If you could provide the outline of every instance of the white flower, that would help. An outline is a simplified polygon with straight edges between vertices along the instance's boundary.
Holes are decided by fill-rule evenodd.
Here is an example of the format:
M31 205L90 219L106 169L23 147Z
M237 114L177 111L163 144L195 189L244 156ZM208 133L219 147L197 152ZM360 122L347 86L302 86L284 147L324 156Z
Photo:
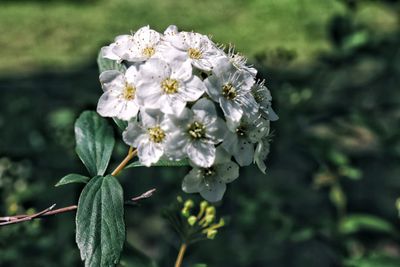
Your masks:
M127 129L123 133L123 138L124 142L133 147L137 148L140 163L148 167L155 163L164 155L165 149L165 144L168 139L168 134L170 127L170 122L162 113L157 110L142 110L140 113L140 120L138 121L134 120L129 122Z
M114 43L110 45L112 53L116 55L122 59L132 62L142 62L154 56L158 50L158 46L160 42L161 38L161 34L149 28L149 25L141 28L136 32L132 35L127 35L122 37L118 39Z
M108 117L115 117L124 120L129 120L137 115L139 108L136 97L136 93L137 71L135 67L129 67L125 74L115 70L111 70L101 73L100 80L104 92L98 102L97 111L101 116Z
M269 133L269 121L261 117L257 117L244 115L241 119L239 123L235 123L229 120L227 122L228 127L230 131L226 136L223 143L221 144L224 149L232 155L240 166L246 166L250 165L253 161L254 153L254 144L258 142Z
M107 58L113 60L115 60L119 62L123 60L120 56L114 53L114 51L113 51L117 43L121 46L122 45L128 46L127 45L128 43L130 38L132 38L132 36L130 35L120 35L115 38L115 42L110 44L109 46L105 46L101 48L101 53L102 57Z
M269 138L265 138L259 142L258 143L255 150L254 157L254 163L256 163L261 172L266 173L266 166L264 161L265 161L269 153L270 149L270 147Z
M188 61L195 67L202 70L206 71L210 71L215 64L215 60L217 60L218 49L214 43L206 36L198 33L190 32L182 32L176 33L177 29L171 28L164 37L165 42L163 44L162 49L162 57L167 61L176 60L183 61Z
M204 82L206 86L206 91L214 101L219 103L224 113L225 117L230 119L235 122L239 121L244 113L251 114L255 114L258 110L258 105L250 91L254 83L254 79L251 73L239 71L230 71L228 67L223 68L221 64L221 68L214 70L212 75L205 79Z
M195 101L201 97L205 90L203 82L196 76L192 75L192 69L189 63L174 65L168 65L165 61L158 59L150 59L140 67L141 82L140 89L138 92L138 100L141 105L147 108L156 108L167 114L172 114L179 115L185 107L187 102Z
M215 162L211 167L205 168L201 168L194 166L192 170L185 176L182 185L182 189L187 193L195 193L199 192L203 198L211 202L215 202L221 200L225 192L226 188L226 184L231 182L236 179L239 175L239 166L230 160L230 156L225 153L222 149L217 149Z
M215 107L212 101L205 99L199 99L190 110L185 108L180 117L171 116L171 120L176 128L171 134L171 138L168 143L169 156L174 159L181 159L187 155L192 162L196 165L205 168L209 167L214 163L216 150L215 145L223 141L226 131L226 126L223 120L218 117Z
M262 115L266 118L271 121L275 121L279 119L279 118L272 108L271 101L272 101L272 97L270 92L266 86L264 85L265 81L263 80L254 84L251 90L253 96L256 101L260 106L259 110Z
M233 67L240 71L245 71L249 73L254 77L256 76L257 72L257 71L254 67L247 65L247 58L239 53L235 52L234 47L230 45L228 49L228 55L227 55Z

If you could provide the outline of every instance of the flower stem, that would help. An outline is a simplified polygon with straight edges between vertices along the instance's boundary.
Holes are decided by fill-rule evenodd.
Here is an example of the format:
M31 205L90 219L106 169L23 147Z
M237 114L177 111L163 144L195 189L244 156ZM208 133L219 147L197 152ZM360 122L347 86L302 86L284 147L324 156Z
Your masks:
M123 169L133 157L137 155L137 149L135 149L132 147L130 147L130 148L127 155L124 159L111 174L113 176L115 176L119 174L119 172L123 170Z
M187 244L186 243L182 243L180 247L179 253L178 255L175 263L175 267L181 267L181 266L183 259L185 253L187 248Z

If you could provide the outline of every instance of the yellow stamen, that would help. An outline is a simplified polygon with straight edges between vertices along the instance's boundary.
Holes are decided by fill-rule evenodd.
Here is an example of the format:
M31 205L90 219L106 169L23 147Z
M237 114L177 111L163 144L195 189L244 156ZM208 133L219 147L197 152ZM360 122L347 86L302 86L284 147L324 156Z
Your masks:
M188 51L189 57L192 59L200 59L202 57L202 53L199 49L193 48L189 48Z
M152 47L147 47L142 50L142 54L147 57L150 57L154 55L155 53L155 49Z
M161 82L161 86L165 93L169 94L173 94L177 92L179 87L179 83L178 80L169 78L166 79Z
M129 101L134 99L135 98L136 88L134 86L127 84L126 85L123 91L122 96L125 100Z
M158 126L151 128L148 129L149 138L152 142L157 143L159 143L163 141L166 135L164 131Z
M228 83L222 86L222 95L229 100L233 100L237 95L237 93L236 88L230 83Z

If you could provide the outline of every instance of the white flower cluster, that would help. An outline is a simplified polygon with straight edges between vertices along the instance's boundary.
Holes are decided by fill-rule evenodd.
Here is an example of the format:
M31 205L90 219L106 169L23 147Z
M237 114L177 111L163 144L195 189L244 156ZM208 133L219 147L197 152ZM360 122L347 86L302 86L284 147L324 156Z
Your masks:
M182 187L185 192L191 193L198 192L209 201L217 201L221 199L226 189L226 184L239 177L239 166L246 166L254 162L264 173L266 168L264 161L268 153L269 122L278 118L271 107L271 94L262 82L255 82L257 70L245 64L247 59L229 49L228 53L211 41L207 36L193 32L178 31L177 27L172 25L162 35L146 26L141 28L132 35L124 35L116 37L115 42L102 48L102 57L124 64L127 68L125 72L114 70L105 71L99 76L104 93L99 100L97 110L100 115L130 121L123 135L123 140L129 145L137 148L140 162L146 166L150 166L161 159L176 160L188 159L193 168L184 179Z

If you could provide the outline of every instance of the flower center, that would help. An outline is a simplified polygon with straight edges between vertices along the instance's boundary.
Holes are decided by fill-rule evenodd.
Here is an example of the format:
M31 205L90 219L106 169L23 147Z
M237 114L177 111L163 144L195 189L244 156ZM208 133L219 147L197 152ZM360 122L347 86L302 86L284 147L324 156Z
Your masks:
M188 132L193 139L200 139L205 138L206 134L206 130L205 126L201 123L197 122L193 122L193 123L189 125L189 127Z
M192 59L200 59L202 57L202 53L199 49L193 48L189 48L188 51L189 57Z
M127 84L126 85L123 91L122 96L125 100L130 101L134 99L135 97L136 88L134 86Z
M258 92L255 92L252 94L256 102L259 103L263 101L264 99L263 95L262 94Z
M237 93L236 88L230 83L228 83L222 86L222 95L229 100L233 100L237 95Z
M209 177L215 174L215 170L214 167L211 167L203 169L203 174L205 177Z
M156 143L159 143L163 141L166 135L164 131L159 127L161 126L155 126L157 127L149 128L148 129L149 138L152 142Z
M142 54L147 57L150 57L154 55L155 51L156 50L152 47L147 47L142 50Z
M246 133L246 127L242 125L240 125L240 126L236 128L236 132L238 135L243 137Z
M169 94L173 94L177 92L179 87L179 83L178 80L169 78L166 79L161 82L161 86L165 93Z

